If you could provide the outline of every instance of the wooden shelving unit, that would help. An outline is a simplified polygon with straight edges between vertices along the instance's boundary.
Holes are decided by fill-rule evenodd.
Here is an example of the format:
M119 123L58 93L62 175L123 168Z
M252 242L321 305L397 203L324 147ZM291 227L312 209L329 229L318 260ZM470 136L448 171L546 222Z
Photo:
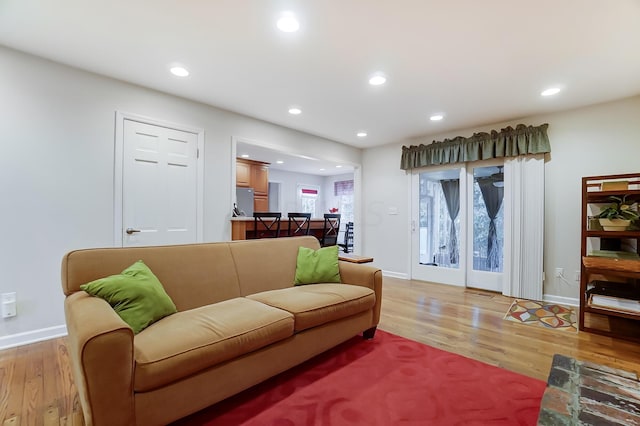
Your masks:
M595 250L601 250L603 246L608 250L631 252L640 255L640 230L608 231L589 229L589 218L599 213L598 204L605 205L611 202L610 196L621 197L627 195L628 199L640 201L640 173L584 177L582 181L581 266L579 329L581 330L640 342L640 313L609 306L600 306L592 304L592 295L600 295L629 300L640 300L640 257L636 259L605 257L590 254ZM628 189L610 190L602 190L607 184L621 181L627 182Z

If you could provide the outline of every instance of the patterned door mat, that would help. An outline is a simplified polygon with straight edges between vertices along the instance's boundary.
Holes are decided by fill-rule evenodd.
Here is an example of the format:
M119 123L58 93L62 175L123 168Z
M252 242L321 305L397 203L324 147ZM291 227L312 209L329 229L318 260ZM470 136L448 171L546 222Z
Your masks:
M506 313L504 319L524 324L535 325L558 330L577 332L577 327L576 314L573 308L563 306L555 304L549 304L542 302L515 299Z

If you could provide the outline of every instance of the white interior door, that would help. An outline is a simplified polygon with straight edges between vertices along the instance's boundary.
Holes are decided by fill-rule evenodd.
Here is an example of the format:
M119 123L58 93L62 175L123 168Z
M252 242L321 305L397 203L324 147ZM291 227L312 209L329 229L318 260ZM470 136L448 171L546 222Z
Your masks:
M122 246L180 244L201 241L201 220L199 212L201 204L201 184L198 171L199 134L125 118L122 121L122 222L120 227Z

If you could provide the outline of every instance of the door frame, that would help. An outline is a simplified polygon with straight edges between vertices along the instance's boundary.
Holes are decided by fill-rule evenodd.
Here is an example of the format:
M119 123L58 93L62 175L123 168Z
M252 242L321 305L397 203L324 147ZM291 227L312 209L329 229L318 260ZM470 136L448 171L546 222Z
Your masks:
M361 164L342 160L338 160L329 156L320 156L316 158L305 156L306 158L315 159L320 159L335 162L340 162L353 166L354 188L354 254L359 254L362 247L362 222L361 218L362 200L361 188L362 184L362 171ZM301 156L299 153L292 152L291 147L284 146L269 142L235 135L231 137L230 162L231 168L230 191L232 203L235 201L237 143L239 142L262 147L278 152Z
M120 111L115 111L114 170L114 247L123 247L123 205L124 183L123 177L124 147L124 120L129 120L155 126L191 133L197 135L196 182L196 242L204 242L204 191L204 129L152 118L137 114Z
M414 209L418 209L416 196L417 176L423 172L437 172L443 170L461 168L460 181L460 226L459 245L461 249L460 258L460 273L454 270L446 270L440 271L435 267L423 265L420 269L433 271L434 277L433 282L440 282L447 285L462 286L466 288L476 288L469 285L471 275L475 275L473 269L472 253L473 237L472 231L473 227L471 222L473 218L469 213L468 209L473 206L473 194L472 190L473 178L473 168L478 167L487 167L500 165L505 166L505 159L492 159L482 161L451 164L415 169L408 176L409 210L409 222L408 231L410 246L410 252L408 268L410 279L421 279L416 262L419 255L419 247L415 240L419 231L419 217L414 217ZM511 175L510 171L506 171L504 179L505 185L504 202L505 226L504 233L506 241L511 232L512 226L507 217ZM489 274L500 274L499 283L492 291L504 293L507 281L504 269L502 273L485 273ZM503 246L503 264L510 262L510 256ZM461 254L464 249L464 256Z

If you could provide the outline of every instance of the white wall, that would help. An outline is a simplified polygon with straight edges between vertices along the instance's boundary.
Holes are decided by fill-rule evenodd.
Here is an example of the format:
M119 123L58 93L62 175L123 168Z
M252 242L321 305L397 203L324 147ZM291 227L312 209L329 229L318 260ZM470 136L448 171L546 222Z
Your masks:
M18 298L18 317L0 321L0 347L8 342L22 340L38 335L37 331L55 326L64 331L63 298L60 283L60 262L64 253L72 249L113 245L114 204L114 127L116 110L138 114L162 120L205 129L205 220L205 241L229 240L230 236L231 188L231 136L264 141L277 141L277 145L320 158L331 157L358 164L361 160L361 151L355 148L201 104L82 71L12 50L0 47L0 136L2 147L0 158L0 221L3 225L0 241L0 293L16 291Z
M640 96L558 113L534 116L492 125L449 132L395 143L365 150L363 154L364 253L374 257L378 266L385 270L403 274L409 274L410 243L408 230L410 221L408 176L399 168L402 145L425 143L457 136L470 136L473 132L487 131L521 123L532 125L549 124L548 133L551 145L545 168L545 248L544 265L547 278L544 289L545 294L574 298L578 297L578 283L573 281L574 271L580 269L580 238L581 176L640 172ZM556 279L551 272L557 267L564 268L569 285ZM399 207L399 215L388 215L388 207Z

